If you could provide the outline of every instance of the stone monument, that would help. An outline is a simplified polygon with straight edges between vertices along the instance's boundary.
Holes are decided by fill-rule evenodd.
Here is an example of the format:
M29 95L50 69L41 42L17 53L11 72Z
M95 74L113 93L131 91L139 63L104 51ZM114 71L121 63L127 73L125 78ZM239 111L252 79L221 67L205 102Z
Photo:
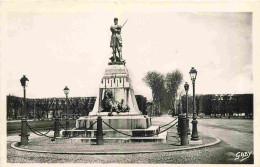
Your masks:
M77 137L82 136L85 140L83 141L90 141L91 137L95 137L96 124L94 125L92 124L96 122L98 116L101 116L103 121L107 124L103 124L104 135L104 139L110 141L138 141L139 138L142 141L146 140L155 141L166 142L166 138L167 132L159 136L152 136L159 131L159 126L152 126L151 118L147 116L142 114L139 109L137 104L132 83L127 69L125 65L125 60L122 59L122 45L121 30L123 26L118 25L118 20L116 17L114 20L114 25L110 29L112 33L110 47L112 47L112 57L110 58L111 62L109 62L107 67L105 68L105 72L99 84L98 95L93 109L88 116L84 117L80 117L76 122L76 129L72 130L68 130L65 134L74 136L76 132ZM128 136L124 135L118 132L119 131L129 135ZM112 127L118 131L116 131L110 128Z

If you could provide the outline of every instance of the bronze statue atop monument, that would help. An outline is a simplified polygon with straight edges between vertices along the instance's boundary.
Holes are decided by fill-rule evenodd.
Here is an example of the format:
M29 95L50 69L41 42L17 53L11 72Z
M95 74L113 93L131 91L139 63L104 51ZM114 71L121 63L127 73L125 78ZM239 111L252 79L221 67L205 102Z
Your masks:
M111 62L119 62L119 63L121 62L125 64L125 60L122 59L122 43L121 30L127 21L126 19L126 22L121 26L122 25L118 25L118 18L114 18L114 25L111 26L110 29L112 33L110 42L110 46L112 49L112 57L110 57Z

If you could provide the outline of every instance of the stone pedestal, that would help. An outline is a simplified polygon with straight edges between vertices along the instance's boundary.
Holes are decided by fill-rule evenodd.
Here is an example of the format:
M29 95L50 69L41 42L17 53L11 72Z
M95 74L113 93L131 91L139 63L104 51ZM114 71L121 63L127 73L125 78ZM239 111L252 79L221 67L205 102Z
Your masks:
M131 109L127 112L120 112L119 114L115 113L117 115L141 115L141 113L138 108L132 84L127 68L123 65L110 65L105 69L105 73L101 81L99 88L99 94L98 94L96 102L93 109L89 114L89 116L104 115L108 115L108 111L104 111L104 109L102 106L102 102L105 98L105 94L107 91L111 91L113 97L112 97L115 102L120 103L123 101L123 107L127 106Z

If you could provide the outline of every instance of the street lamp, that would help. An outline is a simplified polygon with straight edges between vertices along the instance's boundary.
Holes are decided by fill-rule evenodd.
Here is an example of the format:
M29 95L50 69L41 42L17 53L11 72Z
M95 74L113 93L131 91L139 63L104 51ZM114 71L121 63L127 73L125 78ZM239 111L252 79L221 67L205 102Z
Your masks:
M186 81L184 87L185 88L186 96L186 116L188 119L188 95L189 85Z
M193 111L192 130L191 140L199 140L198 132L197 129L197 125L198 121L196 120L197 116L196 117L195 102L195 82L197 74L197 72L195 68L193 67L192 67L189 73L190 73L191 81L192 79L193 89Z
M25 75L23 75L23 76L20 80L22 86L24 91L23 105L21 117L21 135L20 133L21 139L21 143L19 144L24 145L28 145L28 138L29 134L27 132L27 122L26 105L26 88L28 84L28 77L27 79Z
M66 85L64 89L63 89L66 96L66 130L67 130L69 126L68 113L68 95L70 90L69 89Z

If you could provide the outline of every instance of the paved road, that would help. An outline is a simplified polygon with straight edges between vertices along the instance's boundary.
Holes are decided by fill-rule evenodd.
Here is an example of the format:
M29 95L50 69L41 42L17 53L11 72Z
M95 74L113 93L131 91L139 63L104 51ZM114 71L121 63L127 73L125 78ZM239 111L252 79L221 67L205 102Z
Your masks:
M207 135L218 138L230 145L231 147L245 151L253 151L254 147L253 146L253 120L235 119L199 119L198 121L198 125L199 133L202 133L203 135Z
M220 139L230 145L231 147L245 151L253 151L254 147L253 146L253 120L247 119L198 119L198 128L199 134L201 133L206 136L210 136L219 138ZM162 122L167 122L171 120L171 118L167 116L161 116L163 117L159 117L153 118L153 123L158 124L162 124ZM192 124L190 123L190 127L192 130ZM190 122L192 120L190 117Z

